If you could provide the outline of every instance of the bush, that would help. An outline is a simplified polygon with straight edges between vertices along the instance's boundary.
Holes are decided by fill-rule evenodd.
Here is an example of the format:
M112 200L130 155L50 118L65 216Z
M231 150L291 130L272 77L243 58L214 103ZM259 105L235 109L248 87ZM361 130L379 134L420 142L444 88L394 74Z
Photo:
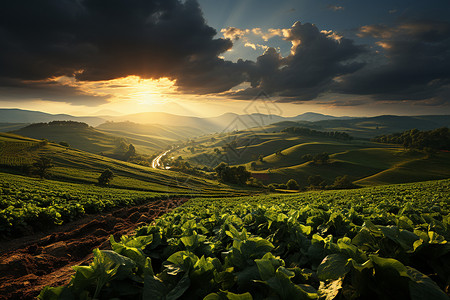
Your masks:
M33 173L37 175L41 178L43 178L48 177L49 173L48 172L49 169L53 167L52 161L50 158L42 157L41 156L33 165Z
M287 189L292 190L299 190L299 186L297 182L293 179L290 179L286 184Z
M334 182L333 185L332 185L327 188L332 189L350 189L358 187L357 185L353 184L347 175L343 175L345 176L340 176L336 177Z
M308 182L310 189L324 189L326 185L325 180L319 175L308 176Z
M68 148L71 146L66 142L62 141L58 144L64 147Z
M102 173L98 178L98 183L103 186L108 185L114 176L113 172L111 170L107 169L106 170L102 172Z
M217 174L219 181L230 183L239 184L243 185L244 184L249 180L251 176L250 172L247 171L244 166L233 167L229 167L226 163L222 162L217 166L214 170Z

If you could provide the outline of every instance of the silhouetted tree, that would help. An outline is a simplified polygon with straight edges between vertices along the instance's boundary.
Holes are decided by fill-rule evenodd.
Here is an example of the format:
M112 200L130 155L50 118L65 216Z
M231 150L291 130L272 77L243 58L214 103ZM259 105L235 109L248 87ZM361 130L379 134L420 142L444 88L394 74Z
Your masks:
M48 176L48 173L49 169L53 167L52 161L50 158L44 157L40 157L33 165L34 173L40 177L40 178L44 178Z
M217 174L219 181L244 185L251 176L250 172L247 171L244 166L233 167L229 167L226 163L222 162L217 166L214 170Z
M69 148L70 146L67 142L63 141L62 141L58 144L64 147Z
M293 179L290 179L286 184L287 189L292 190L299 190L299 186L297 182Z
M340 176L336 177L334 183L330 186L327 188L334 189L350 189L358 187L354 184L352 182L348 176L346 175L342 175L344 176Z
M136 155L136 150L134 146L135 145L130 144L128 147L128 151L125 153L125 157L127 160L131 158Z
M322 189L324 188L326 184L324 179L319 175L313 175L308 177L308 183L310 187L310 188L315 189Z
M328 153L324 152L323 153L317 154L313 157L313 162L317 164L318 163L323 164L327 164L329 161L329 157Z
M114 176L113 172L109 169L106 169L106 170L102 172L102 174L98 177L98 181L99 185L105 186L105 185L109 184L112 179Z

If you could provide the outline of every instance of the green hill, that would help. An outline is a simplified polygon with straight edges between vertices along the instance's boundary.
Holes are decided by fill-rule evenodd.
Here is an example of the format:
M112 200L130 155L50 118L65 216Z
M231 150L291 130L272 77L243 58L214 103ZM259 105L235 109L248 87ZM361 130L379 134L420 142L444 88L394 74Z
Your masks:
M58 143L62 141L67 142L71 147L93 153L113 154L121 147L121 143L132 144L136 147L137 152L143 154L153 154L162 150L175 141L174 139L152 136L148 136L128 134L116 135L112 133L102 131L80 122L53 121L49 123L36 123L14 131L17 134L37 139L46 139Z
M284 128L292 126L292 122L284 122L263 127L223 134L210 135L194 139L189 143L181 145L172 155L176 157L180 156L192 165L214 167L223 161L232 165L245 165L248 170L265 184L274 183L286 183L290 178L294 179L302 186L308 185L308 177L314 175L320 175L328 185L332 184L336 177L346 175L358 185L372 185L413 182L427 180L450 178L450 153L439 152L431 156L425 153L417 151L406 151L398 145L376 143L361 139L345 140L329 137L311 136L281 132ZM313 156L324 152L328 153L330 160L324 164L313 162L309 159L305 159L305 155Z
M11 134L0 133L0 169L7 172L22 173L26 171L26 166L31 164L41 157L50 158L55 166L50 169L51 179L56 180L90 184L96 184L98 176L106 169L112 170L115 176L111 183L111 187L124 189L157 192L166 194L189 195L215 194L222 195L233 193L240 188L226 186L215 181L184 174L172 171L151 169L151 168L117 160L103 156L86 152L76 149L68 148L55 144Z

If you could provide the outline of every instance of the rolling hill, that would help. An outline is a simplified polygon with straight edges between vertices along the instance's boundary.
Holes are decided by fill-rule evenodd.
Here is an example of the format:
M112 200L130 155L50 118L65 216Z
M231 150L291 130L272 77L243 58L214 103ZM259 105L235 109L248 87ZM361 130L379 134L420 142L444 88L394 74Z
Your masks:
M0 109L0 119L2 123L33 123L46 122L57 121L61 120L83 122L88 124L92 126L96 126L106 121L106 120L100 117L78 117L66 114L51 114L38 111L34 111L18 109Z
M12 133L37 139L45 139L58 143L63 141L68 143L71 147L92 153L114 154L121 146L121 142L134 145L138 153L143 154L153 154L165 148L177 140L169 138L153 135L143 135L128 133L122 133L119 131L104 131L91 127L84 123L63 122L55 121L48 123L41 123L33 124L15 131Z
M308 177L312 175L320 175L328 184L332 184L335 178L339 176L348 175L351 180L360 185L372 185L413 182L427 180L450 178L450 153L444 152L439 152L431 156L425 153L417 151L406 151L398 145L374 143L363 139L344 140L336 138L293 134L280 131L293 123L289 122L282 122L263 127L229 133L215 134L197 138L188 143L184 144L172 153L173 157L180 156L194 166L214 168L221 162L225 162L231 165L245 165L247 169L251 171L254 177L261 179L263 183L284 183L291 178L296 180L302 186L308 185ZM315 163L304 156L313 156L324 152L328 153L330 158L328 163Z
M205 193L221 195L235 192L238 188L231 188L215 181L171 171L151 169L151 168L117 160L110 158L55 144L11 134L0 133L0 172L7 172L21 174L27 170L26 166L32 164L40 157L51 158L54 167L50 169L51 179L56 180L87 184L96 184L99 176L105 169L110 169L115 175L111 183L111 187L124 189L164 193L168 195L201 195Z

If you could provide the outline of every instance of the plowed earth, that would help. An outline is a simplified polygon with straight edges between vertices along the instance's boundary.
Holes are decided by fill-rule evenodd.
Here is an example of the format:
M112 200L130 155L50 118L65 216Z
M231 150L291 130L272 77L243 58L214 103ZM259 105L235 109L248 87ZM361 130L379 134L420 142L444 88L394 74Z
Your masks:
M8 241L0 241L0 299L35 299L45 285L56 286L67 284L74 273L71 267L79 264L88 265L92 260L92 252L94 248L110 249L109 238L111 234L117 239L122 235L132 233L135 228L150 223L155 219L185 202L188 199L171 199L169 200L159 200L144 205L119 209L112 212L92 216L88 216L83 219L62 226L51 231Z

